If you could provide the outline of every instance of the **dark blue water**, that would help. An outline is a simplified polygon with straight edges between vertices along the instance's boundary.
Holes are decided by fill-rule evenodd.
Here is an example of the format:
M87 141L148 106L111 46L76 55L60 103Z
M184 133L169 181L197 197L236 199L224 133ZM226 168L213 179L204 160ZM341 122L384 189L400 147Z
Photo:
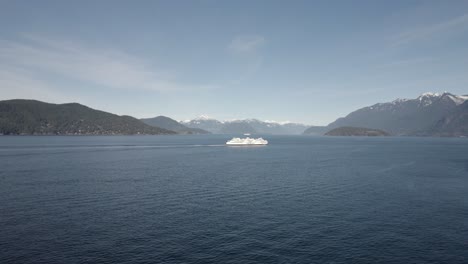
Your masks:
M468 139L406 138L336 138L293 136L269 136L270 145L262 147L228 147L223 144L230 137L222 136L51 137L5 137L0 137L0 263L468 263Z

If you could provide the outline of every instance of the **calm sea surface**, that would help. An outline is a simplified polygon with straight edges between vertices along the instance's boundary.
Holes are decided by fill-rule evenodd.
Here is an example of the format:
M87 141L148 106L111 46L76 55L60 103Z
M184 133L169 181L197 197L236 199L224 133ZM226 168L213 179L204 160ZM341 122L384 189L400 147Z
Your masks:
M271 145L260 147L229 147L224 145L230 136L205 136L13 137L0 136L0 263L468 263L468 138L340 138L293 136L266 136Z

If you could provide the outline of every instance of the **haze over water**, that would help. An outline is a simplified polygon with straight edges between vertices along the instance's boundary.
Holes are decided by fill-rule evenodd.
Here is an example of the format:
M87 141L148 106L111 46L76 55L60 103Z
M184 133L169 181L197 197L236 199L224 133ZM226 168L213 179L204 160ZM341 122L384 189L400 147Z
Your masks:
M464 138L339 138L292 136L268 136L269 145L258 147L230 147L223 145L230 136L211 135L205 136L21 137L0 137L0 263L250 263L466 263L468 258L468 141Z

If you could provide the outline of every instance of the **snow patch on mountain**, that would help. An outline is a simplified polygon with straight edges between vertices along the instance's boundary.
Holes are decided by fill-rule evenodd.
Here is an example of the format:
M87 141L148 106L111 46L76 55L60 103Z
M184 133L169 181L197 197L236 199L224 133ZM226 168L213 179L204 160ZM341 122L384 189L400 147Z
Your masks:
M439 93L427 92L422 94L417 98L421 100L421 98L428 97L439 97L440 95Z
M397 98L397 99L391 102L391 103L395 105L396 104L408 101L411 99L399 98Z
M293 124L294 124L293 122L289 121L280 121L268 120L263 121L266 123L271 123L280 125Z
M458 105L463 104L467 99L468 101L468 96L457 96L450 94L447 95L447 96Z
M201 120L199 121L204 120L202 121L211 120L217 120L207 115L201 115L192 120Z
M464 102L468 100L468 96L464 95L455 95L445 91L444 93L440 93L428 92L422 94L417 98L423 107L428 106L435 102L435 100L437 100L445 97L450 99L452 101L457 105L463 104Z
M383 103L379 103L363 108L368 110L377 111L383 111L394 110L398 108L403 106L404 104L414 102L418 103L418 107L427 107L431 105L439 100L446 98L450 100L456 104L454 105L459 105L463 103L468 100L468 95L464 95L460 96L458 95L454 95L448 92L441 93L427 92L422 94L415 99L399 98L391 102Z

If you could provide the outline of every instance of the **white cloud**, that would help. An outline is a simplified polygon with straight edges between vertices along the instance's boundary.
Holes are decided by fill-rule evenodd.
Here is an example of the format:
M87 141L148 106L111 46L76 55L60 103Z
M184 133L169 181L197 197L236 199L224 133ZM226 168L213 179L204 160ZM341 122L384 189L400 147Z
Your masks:
M233 52L240 53L251 53L257 51L265 42L265 38L262 36L256 35L252 35L248 36L246 35L244 36L238 36L233 39L228 46L228 49Z
M264 44L266 42L264 37L259 35L243 35L234 37L227 47L228 51L234 54L234 57L241 66L242 72L239 76L230 81L229 84L238 84L244 81L249 78L257 72L261 67L263 63L263 57L259 50Z
M440 36L447 33L458 30L468 30L468 13L460 16L444 21L432 25L424 26L405 31L391 37L392 46L396 46L410 43L416 41L428 39L428 38Z
M0 82L1 88L0 99L29 99L42 100L53 103L68 102L76 102L78 98L71 98L61 93L57 88L38 78L30 75L26 72L20 69L11 68L13 69L0 69Z
M0 40L0 71L2 78L0 78L0 87L24 91L41 89L48 92L54 85L55 79L62 79L87 83L100 87L114 89L141 90L163 92L194 90L213 88L209 86L202 86L186 85L175 80L174 76L164 71L156 69L146 61L118 50L91 48L79 43L30 35L24 35L21 41L14 41ZM40 75L43 79L36 79ZM45 76L51 77L47 80Z

